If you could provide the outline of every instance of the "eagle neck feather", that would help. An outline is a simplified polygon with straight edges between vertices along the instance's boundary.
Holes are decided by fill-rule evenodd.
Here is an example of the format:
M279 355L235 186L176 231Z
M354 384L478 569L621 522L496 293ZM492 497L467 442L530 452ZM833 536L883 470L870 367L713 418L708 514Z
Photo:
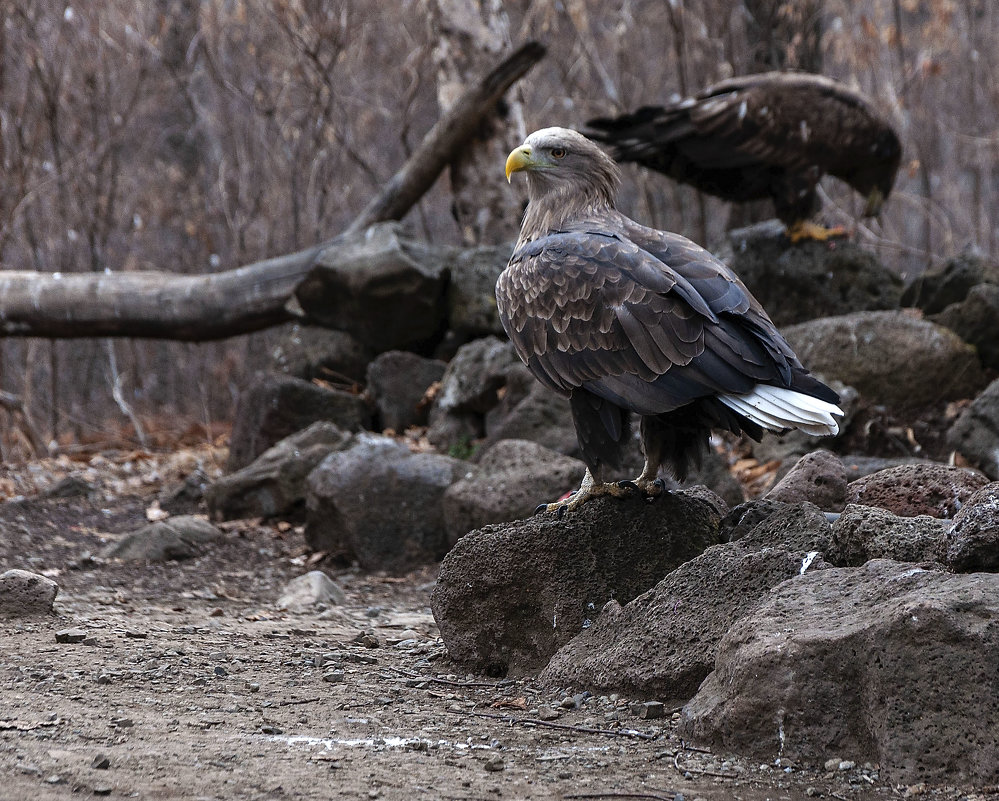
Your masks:
M587 219L605 221L617 214L613 202L613 189L595 182L582 187L578 184L565 184L553 185L529 180L529 202L525 214L517 247L556 232L566 230L571 224Z

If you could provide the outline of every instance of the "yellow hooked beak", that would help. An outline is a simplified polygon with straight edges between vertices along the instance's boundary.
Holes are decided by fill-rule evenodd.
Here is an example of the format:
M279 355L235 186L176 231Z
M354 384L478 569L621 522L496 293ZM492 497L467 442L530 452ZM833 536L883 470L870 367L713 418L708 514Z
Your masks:
M510 153L507 159L505 167L505 173L509 183L514 172L523 170L533 165L532 154L532 148L528 145L522 145Z
M874 188L869 194L863 216L868 217L876 217L880 214L885 198L883 193L880 189Z

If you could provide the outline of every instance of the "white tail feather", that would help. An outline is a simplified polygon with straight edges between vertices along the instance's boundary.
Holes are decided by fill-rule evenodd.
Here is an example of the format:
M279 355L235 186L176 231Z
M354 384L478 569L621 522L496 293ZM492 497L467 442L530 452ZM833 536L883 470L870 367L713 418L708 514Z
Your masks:
M835 435L839 430L839 424L835 418L844 416L844 411L836 405L791 389L759 384L751 392L741 395L721 395L718 399L741 415L767 429L775 431L796 428L816 436Z

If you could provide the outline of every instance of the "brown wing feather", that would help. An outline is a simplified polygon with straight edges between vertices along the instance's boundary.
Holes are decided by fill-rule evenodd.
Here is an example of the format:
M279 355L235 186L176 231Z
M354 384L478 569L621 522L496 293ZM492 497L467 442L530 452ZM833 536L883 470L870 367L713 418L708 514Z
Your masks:
M629 235L646 238L647 249L625 236L583 230L550 235L519 248L497 283L497 301L501 319L520 357L543 383L564 395L580 387L639 414L659 414L716 393L746 392L760 380L790 387L801 367L785 341L739 280L719 261L686 239L643 228L621 217Z

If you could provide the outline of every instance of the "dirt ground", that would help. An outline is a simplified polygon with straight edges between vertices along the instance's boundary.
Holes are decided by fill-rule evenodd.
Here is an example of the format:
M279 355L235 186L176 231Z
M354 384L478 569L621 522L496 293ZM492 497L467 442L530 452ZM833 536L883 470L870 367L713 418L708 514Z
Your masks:
M50 485L63 474L84 475L96 488L91 497L14 499L0 504L0 571L16 566L48 575L61 585L54 618L0 622L0 800L94 797L157 799L670 799L764 799L999 798L999 794L954 789L894 788L881 783L874 765L815 772L792 764L765 764L686 747L675 733L676 711L652 719L636 716L631 704L649 699L570 696L527 680L502 681L466 674L449 661L428 606L436 571L430 567L399 579L322 566L346 592L347 604L306 613L281 612L273 604L285 582L311 568L299 529L250 521L226 525L226 543L199 559L163 564L108 563L92 558L108 541L145 523L154 496L178 462L144 454L117 456L96 466L48 462L2 476L8 495ZM55 633L70 626L86 630L85 642L57 644Z

